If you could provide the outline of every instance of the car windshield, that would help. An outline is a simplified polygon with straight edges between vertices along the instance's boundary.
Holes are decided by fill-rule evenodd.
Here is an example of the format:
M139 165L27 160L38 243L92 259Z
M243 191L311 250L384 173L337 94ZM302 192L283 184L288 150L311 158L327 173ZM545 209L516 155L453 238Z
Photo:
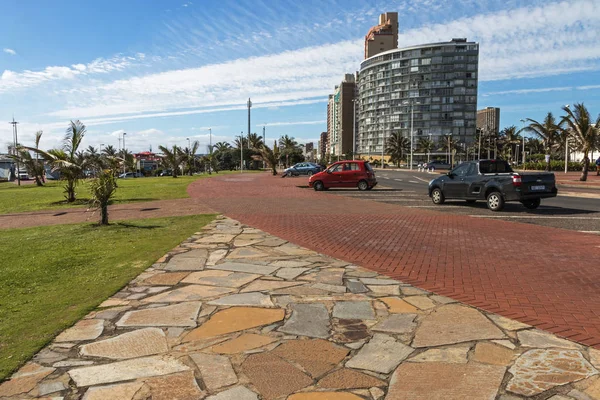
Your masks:
M491 173L509 173L513 172L512 168L511 168L506 161L498 160L488 160L484 161L479 161L479 168L480 172L484 174Z

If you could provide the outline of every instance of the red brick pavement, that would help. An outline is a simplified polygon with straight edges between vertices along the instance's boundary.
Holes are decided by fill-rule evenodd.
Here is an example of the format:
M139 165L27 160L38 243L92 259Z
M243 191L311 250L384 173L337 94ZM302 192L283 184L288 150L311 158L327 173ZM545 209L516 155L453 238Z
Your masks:
M540 328L587 345L600 346L600 237L547 227L494 220L473 218L334 195L297 187L305 183L305 179L283 179L266 174L256 175L240 175L193 182L188 189L189 194L214 209L242 222L316 251L369 268L414 285Z

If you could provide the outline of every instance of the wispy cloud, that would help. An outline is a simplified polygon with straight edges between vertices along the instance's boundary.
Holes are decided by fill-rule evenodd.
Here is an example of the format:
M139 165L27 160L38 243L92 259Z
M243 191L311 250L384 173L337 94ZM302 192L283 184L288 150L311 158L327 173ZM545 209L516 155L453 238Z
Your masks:
M284 122L274 122L255 125L260 127L265 126L273 127L274 126L284 126L305 125L314 125L323 124L327 122L326 120L316 120L314 121L306 121Z
M13 56L17 54L15 50L9 48L5 48L4 47L3 52Z
M483 97L495 96L504 95L512 95L516 94L520 95L541 93L558 92L578 90L593 90L600 89L600 85L590 85L586 86L572 86L558 87L538 88L518 89L502 91L488 92L482 94Z

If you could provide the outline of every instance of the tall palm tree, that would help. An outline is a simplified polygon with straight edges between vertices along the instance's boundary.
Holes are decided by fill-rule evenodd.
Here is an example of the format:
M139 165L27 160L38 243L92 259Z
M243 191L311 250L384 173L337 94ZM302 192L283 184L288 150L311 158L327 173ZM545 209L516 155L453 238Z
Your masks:
M278 163L279 157L279 148L275 146L274 149L270 149L267 145L263 144L260 149L261 156L267 163L271 169L273 175L277 175L277 171L276 167Z
M188 170L189 176L193 176L193 170L195 169L196 159L196 155L198 151L199 145L200 147L199 141L195 141L191 143L191 148L186 147L183 151L185 162Z
M429 160L430 153L434 150L435 145L433 141L431 139L422 137L418 139L417 144L417 150L420 152L427 153L428 157L428 162Z
M258 151L262 148L263 144L263 138L257 134L256 133L252 133L249 135L249 139L250 147Z
M569 132L569 137L574 139L577 150L582 152L584 156L582 174L579 181L586 181L590 165L589 153L595 149L598 144L600 133L600 115L596 118L595 123L592 119L589 112L583 103L576 103L572 109L566 106L561 109L568 115L562 116L561 125L565 125Z
M222 152L232 148L232 147L229 143L225 142L218 142L213 145L213 149L218 152Z
M439 138L438 146L440 151L444 151L447 152L450 158L447 162L452 163L452 154L453 150L455 150L459 148L459 144L457 140L451 135L444 135Z
M390 155L390 161L399 165L404 156L410 151L410 140L402 135L398 132L394 132L387 138L385 152Z
M166 166L172 170L172 174L173 178L177 177L180 166L185 159L185 155L182 151L178 146L174 145L172 149L169 149L163 146L159 146L160 151L163 153L163 161L166 165Z
M108 156L117 156L117 151L114 147L113 145L107 145L102 151L103 155Z
M287 135L282 135L279 140L279 144L281 156L285 156L285 167L289 167L289 158L291 153L298 149L298 143L295 138Z
M556 122L555 118L551 112L548 112L543 122L541 123L535 120L528 118L526 119L530 124L523 129L527 132L533 133L535 137L541 140L547 155L551 154L556 144L560 139L561 128ZM550 172L550 160L548 159L545 170Z
M43 186L45 172L43 160L38 159L38 153L36 152L36 157L34 158L26 147L20 146L16 146L17 153L8 157L24 165L29 176L34 176L37 186ZM35 135L35 149L39 149L39 144L43 131L38 131Z
M512 125L503 129L500 133L500 144L502 149L501 153L506 157L507 156L512 160L516 154L515 150L517 145L521 142L522 137L520 136L516 126ZM518 161L517 159L513 161Z
M82 140L86 132L86 126L78 120L74 122L72 120L63 139L63 144L61 149L52 149L48 151L44 151L36 148L26 147L25 148L42 156L52 167L53 171L60 171L61 179L66 180L65 191L65 197L68 202L74 202L76 199L75 189L79 181L83 176L83 170L81 164L81 160L78 156L78 150Z
M240 149L241 146L243 149L247 149L248 147L248 141L247 137L243 136L242 136L240 140L240 137L236 138L234 141L235 148Z

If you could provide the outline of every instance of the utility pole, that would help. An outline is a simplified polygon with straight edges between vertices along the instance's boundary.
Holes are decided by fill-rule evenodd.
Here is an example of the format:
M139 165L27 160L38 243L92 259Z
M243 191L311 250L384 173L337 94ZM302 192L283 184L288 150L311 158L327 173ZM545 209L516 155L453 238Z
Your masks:
M17 156L18 156L18 152L17 148L18 142L18 137L17 126L19 123L14 120L14 114L13 117L13 121L8 123L11 124L13 128L13 132L14 142L13 152L16 158ZM16 160L17 178L18 186L20 186L20 168L18 159L17 157Z
M353 159L356 159L355 155L356 149L356 98L354 98L353 100L352 98L353 110L353 144L352 153Z
M570 131L566 130L565 145L565 175L568 171L568 163L569 149L568 145L569 141L569 132ZM568 109L570 109L570 105L568 104L564 106Z
M127 153L126 154L125 138L126 134L127 133L123 132L123 161L123 172L125 175L126 171Z
M209 174L212 174L212 162L213 164L212 155L212 128L209 128Z
M243 130L240 135L240 172L243 173Z
M266 135L266 122L263 126L263 142L266 147L269 147L267 146ZM264 160L263 161L263 168L267 167L266 166L266 164Z

